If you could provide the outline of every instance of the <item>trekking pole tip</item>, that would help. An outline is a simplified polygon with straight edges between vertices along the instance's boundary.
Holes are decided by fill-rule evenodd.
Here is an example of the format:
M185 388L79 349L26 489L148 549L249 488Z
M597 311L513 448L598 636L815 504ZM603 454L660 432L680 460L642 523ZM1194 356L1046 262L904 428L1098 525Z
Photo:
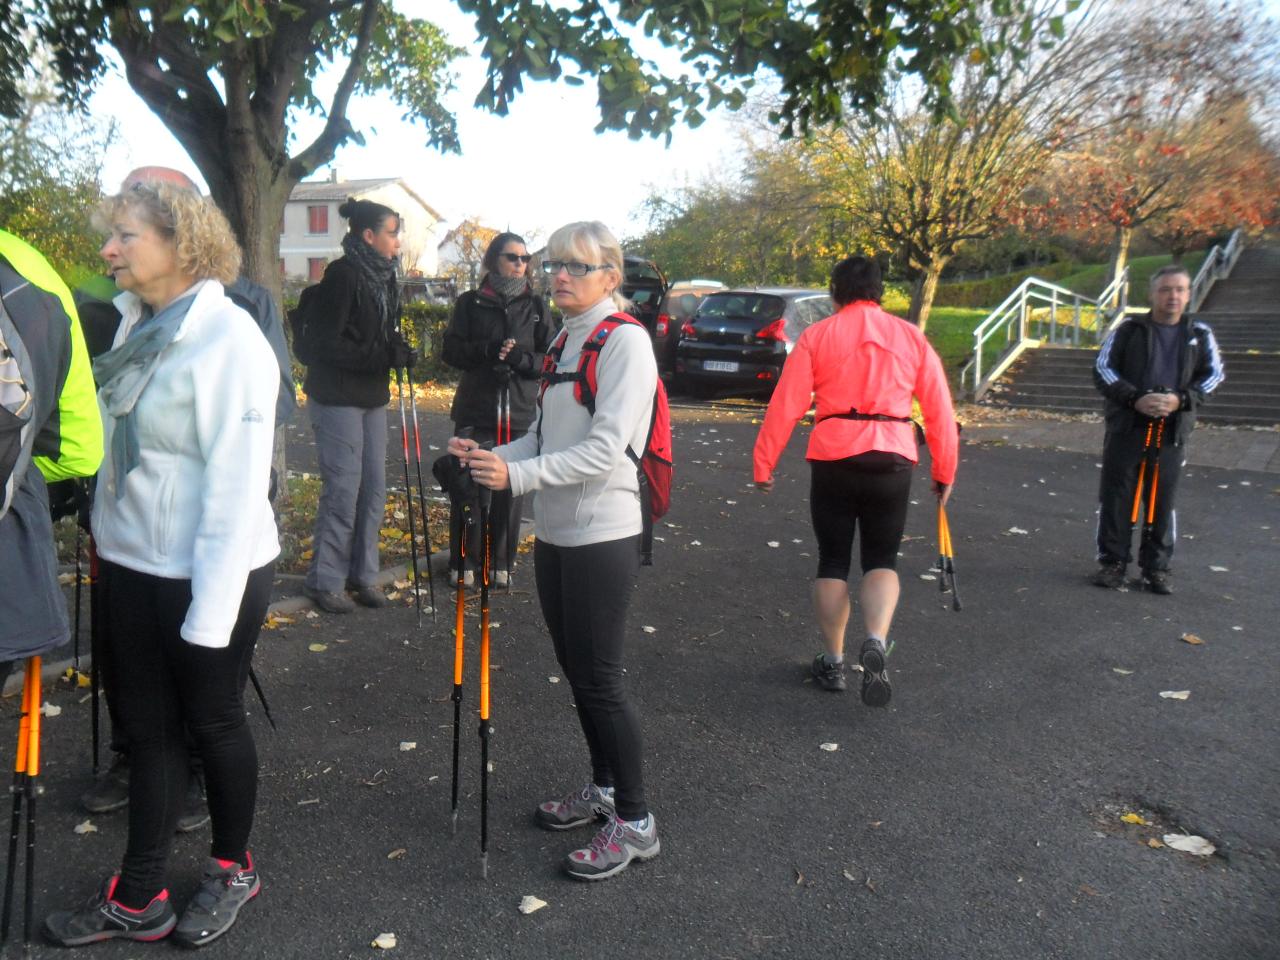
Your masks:
M482 879L487 880L487 874L488 856L487 852L482 852L481 857Z

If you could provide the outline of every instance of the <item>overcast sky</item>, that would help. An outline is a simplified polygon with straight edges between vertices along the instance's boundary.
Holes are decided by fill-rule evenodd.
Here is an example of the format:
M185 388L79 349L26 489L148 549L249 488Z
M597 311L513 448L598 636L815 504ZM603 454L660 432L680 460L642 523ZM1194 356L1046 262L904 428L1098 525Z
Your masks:
M457 118L463 154L446 156L426 147L424 129L401 120L402 109L386 98L354 100L348 117L365 135L366 147L349 144L339 150L334 164L342 178L401 176L453 226L464 217L477 216L486 224L543 239L558 226L574 219L600 219L621 236L640 231L639 207L652 188L668 189L714 170L731 169L737 136L731 117L717 114L696 130L677 129L669 149L662 140L631 141L623 133L594 134L599 117L592 84L574 88L562 83L528 82L507 118L496 117L471 107L485 74L471 19L441 0L399 0L396 7L411 16L429 17L447 31L453 43L470 53L456 62L457 88L445 102ZM94 96L93 111L117 118L122 141L109 152L102 175L109 188L134 166L152 164L175 166L201 179L183 149L115 71ZM320 118L304 117L296 128L299 141L307 142L320 129Z

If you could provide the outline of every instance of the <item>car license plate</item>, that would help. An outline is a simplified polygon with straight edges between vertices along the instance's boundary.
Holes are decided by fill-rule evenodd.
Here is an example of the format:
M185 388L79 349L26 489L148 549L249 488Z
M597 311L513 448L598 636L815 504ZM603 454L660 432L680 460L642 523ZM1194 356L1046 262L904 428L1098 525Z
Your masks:
M703 370L716 372L735 373L739 371L739 363L735 361L724 361L708 360L703 362Z

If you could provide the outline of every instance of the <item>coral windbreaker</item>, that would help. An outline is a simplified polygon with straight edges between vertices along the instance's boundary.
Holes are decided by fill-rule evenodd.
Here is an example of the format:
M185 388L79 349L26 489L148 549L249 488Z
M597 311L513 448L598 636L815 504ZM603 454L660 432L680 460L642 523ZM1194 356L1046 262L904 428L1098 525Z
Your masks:
M909 423L847 419L834 416L855 409L861 413L911 417L913 395L920 400L932 462L931 477L945 485L954 482L958 453L958 438L951 395L939 357L919 329L868 301L857 301L803 331L784 366L754 448L754 480L768 481L793 429L816 395L816 424L811 433L806 454L808 460L839 460L872 450L897 453L915 463L918 459L913 427Z

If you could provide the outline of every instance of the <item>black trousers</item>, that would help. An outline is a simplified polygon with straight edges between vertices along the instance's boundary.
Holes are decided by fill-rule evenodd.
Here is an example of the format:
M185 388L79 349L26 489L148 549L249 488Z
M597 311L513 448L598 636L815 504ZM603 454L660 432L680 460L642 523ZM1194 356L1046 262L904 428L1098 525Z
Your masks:
M639 714L624 689L622 656L627 611L640 559L640 536L577 547L558 547L539 540L535 542L534 559L538 594L557 658L571 687L591 760L594 784L614 787L616 812L621 819L637 820L647 816L642 773L642 743Z
M116 690L116 716L130 745L129 834L116 898L128 907L142 907L165 887L165 866L187 787L189 771L187 736L189 731L204 765L212 829L211 856L243 863L254 815L258 774L256 747L244 711L243 692L259 630L270 599L274 563L251 571L227 648L207 648L188 643L179 633L191 601L191 581L153 577L104 560L101 567L104 615L109 641L106 647L107 686Z
M1127 562L1132 561L1132 512L1140 467L1143 461L1146 430L1144 426L1141 430L1107 433L1104 441L1097 532L1097 559L1102 563ZM1153 470L1149 465L1144 471L1141 507L1137 524L1141 530L1138 563L1143 571L1163 571L1169 569L1177 537L1175 501L1178 485L1185 460L1183 447L1172 444L1171 431L1166 429L1157 460L1159 466L1153 522L1148 526L1146 522Z
M819 560L816 577L847 580L850 572L853 542L857 528L861 525L860 562L862 573L875 569L896 569L897 556L905 527L912 475L912 463L899 455L879 451L835 461L809 461L811 472L810 511L818 547Z
M491 567L493 571L509 571L514 567L524 497L513 497L510 490L493 491L490 510L491 526ZM478 571L482 565L482 536L479 507L474 486L466 500L451 491L450 536L450 570L455 571L459 568L459 553L464 544L465 508L470 505L471 524L465 539L466 569ZM491 444L497 435L492 429L472 428L468 435L482 444ZM455 435L460 435L461 424L455 424ZM524 435L523 431L513 433L512 440Z

